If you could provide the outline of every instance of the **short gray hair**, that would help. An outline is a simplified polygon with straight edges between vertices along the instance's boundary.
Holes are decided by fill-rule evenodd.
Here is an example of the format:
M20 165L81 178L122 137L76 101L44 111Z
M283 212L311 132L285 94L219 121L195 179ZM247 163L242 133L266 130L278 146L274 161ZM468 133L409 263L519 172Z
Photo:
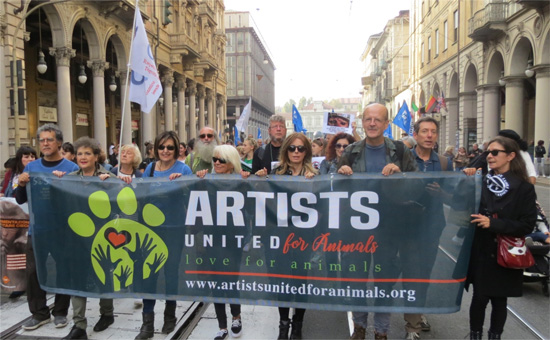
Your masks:
M279 122L286 126L286 121L284 117L280 115L275 114L270 117L268 121L268 125L271 126L272 123L275 122Z
M57 141L61 142L62 144L63 140L63 134L59 127L55 124L51 123L48 123L43 125L37 129L37 139L39 139L41 133L46 131L49 132L54 132L56 136Z

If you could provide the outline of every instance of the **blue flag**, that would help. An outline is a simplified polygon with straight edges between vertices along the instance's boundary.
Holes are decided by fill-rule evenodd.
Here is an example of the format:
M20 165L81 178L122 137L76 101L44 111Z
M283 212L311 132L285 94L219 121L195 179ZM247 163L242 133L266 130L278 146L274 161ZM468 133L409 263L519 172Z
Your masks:
M257 139L262 139L261 132L260 128L258 126L258 130Z
M307 132L303 125L301 116L294 104L292 107L292 120L294 127L295 132L303 132L303 133Z
M394 124L402 129L406 132L408 133L410 131L411 123L411 117L409 109L407 104L404 100L403 105L393 120L393 124Z
M387 138L393 139L392 131L391 127L391 123L389 123L387 129L384 131L383 136L385 137L389 137Z
M235 146L238 146L239 136L239 134L237 126L235 124L234 129L234 142Z

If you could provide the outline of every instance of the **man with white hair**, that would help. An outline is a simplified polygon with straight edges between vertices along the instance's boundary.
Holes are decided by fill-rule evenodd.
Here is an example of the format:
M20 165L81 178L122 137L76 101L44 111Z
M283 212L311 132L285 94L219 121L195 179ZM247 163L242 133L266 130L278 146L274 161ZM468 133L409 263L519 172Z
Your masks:
M213 151L216 146L221 144L220 143L217 132L213 128L209 127L203 127L199 132L199 139L195 143L193 152L186 157L185 162L191 169L194 175L198 171L206 169L211 172L212 168L212 161Z

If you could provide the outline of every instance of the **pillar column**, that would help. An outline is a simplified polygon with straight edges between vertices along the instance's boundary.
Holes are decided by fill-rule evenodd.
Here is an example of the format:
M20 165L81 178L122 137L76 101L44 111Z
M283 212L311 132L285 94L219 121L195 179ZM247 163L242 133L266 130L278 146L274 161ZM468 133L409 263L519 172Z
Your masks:
M188 141L187 137L186 124L187 122L185 108L185 96L186 84L185 77L179 75L176 79L177 85L178 95L178 106L177 104L178 112L178 133L180 140L186 142Z
M198 112L199 120L199 132L205 125L205 98L206 94L205 87L202 85L198 85L197 88L197 95L199 103L199 114Z
M8 159L10 155L9 150L9 127L9 106L6 104L2 104L0 107L0 164L4 164L4 162ZM0 79L6 80L5 67L5 61L4 42L4 38L5 34L3 25L0 25ZM5 84L8 86L0 86L0 97L4 100L8 98L6 88L11 85Z
M122 97L121 95L121 127L122 145L129 144L132 142L132 128L131 105L128 96L124 96L127 90L126 77L121 77L120 80ZM126 74L126 70L120 70L121 74ZM125 97L126 97L126 102L124 102Z
M163 75L162 81L163 85L164 105L165 129L165 131L170 131L174 130L173 110L172 87L174 82L173 71L165 71Z
M73 132L73 120L71 98L70 69L70 59L75 56L75 50L67 47L61 47L59 48L50 48L50 55L55 56L57 69L57 102L58 118L57 122L59 127L63 134L65 142L66 141L72 142L74 137Z
M523 78L506 78L506 88L505 125L506 129L511 129L515 131L523 138L523 104L524 100L523 95L524 87L523 82Z
M536 96L535 103L535 138L534 136L535 146L539 139L545 141L547 152L550 148L549 144L550 136L550 115L548 112L550 105L550 68L548 67L541 69L536 69L536 93L541 95Z
M452 145L456 147L461 145L457 144L458 140L460 140L456 138L457 126L457 122L458 102L457 98L446 98L446 103L448 112L447 123L447 144Z
M213 129L217 131L215 118L214 103L214 94L213 90L207 89L206 92L207 107L208 117L208 126L212 127Z
M100 144L104 150L108 149L107 141L106 124L105 94L104 77L104 70L109 67L109 64L102 60L96 60L88 62L87 66L92 69L93 77L93 116L94 114L93 123L93 136Z
M156 121L158 104L154 105L149 113L141 112L141 124L140 128L142 139L142 145L140 145L140 149L144 144L145 142L149 141L153 142L156 135L155 127L153 123ZM145 158L145 153L143 153L143 158Z
M498 134L500 124L499 123L500 97L500 85L487 85L482 87L483 93L483 134L481 140L488 140L494 137Z
M197 137L197 133L195 113L196 109L196 101L197 89L196 82L192 81L191 80L188 86L189 102L189 135L190 139L195 138Z

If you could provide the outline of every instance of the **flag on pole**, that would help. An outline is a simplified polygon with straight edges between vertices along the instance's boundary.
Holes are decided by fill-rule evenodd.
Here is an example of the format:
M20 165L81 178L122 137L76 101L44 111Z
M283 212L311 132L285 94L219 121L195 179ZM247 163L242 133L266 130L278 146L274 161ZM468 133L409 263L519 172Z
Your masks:
M439 113L439 109L444 108L446 111L447 109L444 94L442 91L441 94L438 98L438 111Z
M433 96L430 96L430 98L427 105L425 107L425 113L430 113L435 109L435 105L437 101L436 100Z
M239 132L237 127L235 124L234 129L234 142L235 146L238 146L239 136Z
M399 127L408 133L410 131L411 123L411 115L407 104L405 100L402 106L396 116L393 120L393 124Z
M157 68L146 33L140 11L138 7L138 1L136 4L134 23L134 34L131 46L131 51L130 66L132 70L131 74L129 96L130 101L137 103L141 105L141 112L149 113L159 98L163 91Z
M411 102L411 107L413 111L413 112L417 112L419 109L416 105L414 101Z
M391 127L391 123L389 123L387 129L384 131L383 136L385 137L389 137L387 138L393 139L392 131Z
M236 124L237 129L241 132L243 131L247 132L248 123L251 113L251 98L250 98L248 103L244 108Z
M295 132L301 132L305 133L308 131L304 128L301 116L295 105L293 103L292 110L292 120L294 127Z
M258 127L258 130L257 139L262 139L262 137L260 127Z

